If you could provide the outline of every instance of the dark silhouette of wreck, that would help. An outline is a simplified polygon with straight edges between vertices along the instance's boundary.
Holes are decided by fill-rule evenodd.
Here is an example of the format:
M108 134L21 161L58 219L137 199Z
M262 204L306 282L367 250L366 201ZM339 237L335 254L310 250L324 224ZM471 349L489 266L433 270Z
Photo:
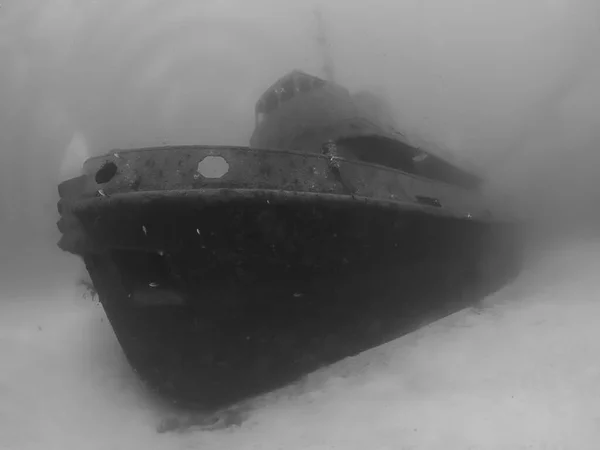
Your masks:
M396 130L378 99L367 94L353 96L341 85L294 70L271 86L256 104L256 128L248 147L207 146L163 147L111 152L85 161L83 175L60 184L60 248L82 257L114 331L130 363L151 388L178 402L209 409L224 407L293 381L310 371L395 338L476 301L502 286L519 272L520 244L517 223L480 193L481 179L439 156L412 146Z

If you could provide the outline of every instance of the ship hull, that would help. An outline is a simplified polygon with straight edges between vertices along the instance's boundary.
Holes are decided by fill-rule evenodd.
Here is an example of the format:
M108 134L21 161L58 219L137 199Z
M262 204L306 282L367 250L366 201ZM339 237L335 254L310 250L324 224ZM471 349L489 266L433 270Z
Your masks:
M439 208L351 193L321 192L250 187L244 189L216 186L200 189L130 190L116 180L112 190L107 188L98 196L63 197L63 219L71 218L60 246L83 257L99 298L130 364L154 391L180 403L205 409L218 409L289 383L320 367L388 341L471 304L502 286L518 273L520 260L517 228L509 222L476 220L454 214L439 214ZM146 167L147 155L135 164Z

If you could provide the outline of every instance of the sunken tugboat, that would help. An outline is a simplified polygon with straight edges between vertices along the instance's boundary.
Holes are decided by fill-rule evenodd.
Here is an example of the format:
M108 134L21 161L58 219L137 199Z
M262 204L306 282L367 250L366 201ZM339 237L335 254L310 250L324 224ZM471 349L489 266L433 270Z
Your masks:
M499 288L518 272L519 243L515 224L482 198L480 179L435 155L409 145L365 104L341 86L295 70L270 87L256 105L256 128L249 147L199 146L149 148L114 152L86 160L82 175L59 185L60 248L82 257L111 325L130 364L152 389L175 401L208 409L224 407L286 384L322 366L383 343L466 306Z

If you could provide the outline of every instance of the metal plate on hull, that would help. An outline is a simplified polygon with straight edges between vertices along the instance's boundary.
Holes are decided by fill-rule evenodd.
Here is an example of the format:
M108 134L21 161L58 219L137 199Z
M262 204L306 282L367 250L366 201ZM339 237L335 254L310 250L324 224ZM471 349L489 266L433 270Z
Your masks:
M192 191L204 189L250 189L287 191L297 193L330 194L349 195L379 201L420 204L419 198L434 198L440 203L439 211L431 213L479 220L510 221L505 212L491 209L477 192L422 178L397 170L377 165L336 158L333 165L331 158L321 155L278 150L251 149L244 147L224 147L188 146L184 147L166 147L124 151L115 151L103 157L93 158L87 161L83 167L89 179L81 197L108 197L118 194L155 191ZM216 164L217 157L221 160L220 176L206 176L208 158Z
M179 402L210 409L226 406L286 384L317 368L385 342L460 309L498 288L519 270L509 230L488 225L380 209L346 208L329 204L281 207L274 216L266 203L215 204L197 215L181 208L179 215L167 205L146 216L147 230L162 236L181 236L184 246L152 251L116 245L104 253L88 253L85 258L102 303L131 364L153 389ZM162 295L162 305L153 299Z

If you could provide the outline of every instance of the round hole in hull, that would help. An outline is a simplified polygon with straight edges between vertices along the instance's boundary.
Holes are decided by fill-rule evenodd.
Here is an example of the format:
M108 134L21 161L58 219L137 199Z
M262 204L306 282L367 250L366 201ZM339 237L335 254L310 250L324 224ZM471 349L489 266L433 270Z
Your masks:
M205 178L220 178L226 174L229 170L229 165L223 157L219 156L206 156L198 165L197 172Z
M116 175L117 171L117 167L115 163L110 161L106 161L102 166L96 173L95 178L96 183L100 184L104 184L108 182Z

